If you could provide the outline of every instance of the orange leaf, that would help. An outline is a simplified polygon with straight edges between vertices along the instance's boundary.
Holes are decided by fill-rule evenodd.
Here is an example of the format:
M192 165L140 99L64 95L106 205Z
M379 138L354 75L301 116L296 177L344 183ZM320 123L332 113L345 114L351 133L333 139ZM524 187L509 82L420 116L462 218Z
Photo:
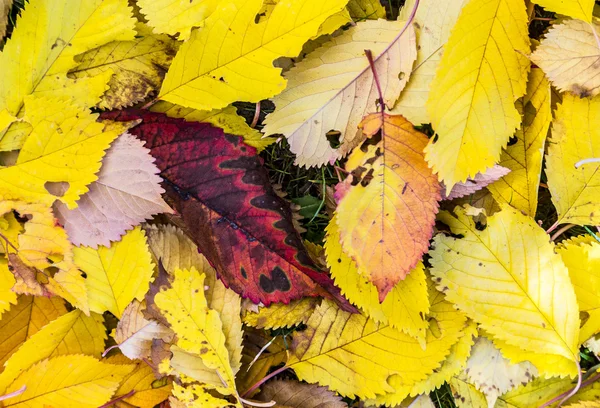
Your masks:
M362 157L362 165L353 169L352 176L345 181L352 185L339 203L337 220L340 228L342 245L345 252L355 260L360 273L364 274L378 289L381 302L395 284L404 278L420 259L428 247L440 197L440 185L425 161L423 151L428 141L427 136L415 130L412 124L403 117L377 113L367 116L360 125L365 135L372 136L381 131L382 140Z

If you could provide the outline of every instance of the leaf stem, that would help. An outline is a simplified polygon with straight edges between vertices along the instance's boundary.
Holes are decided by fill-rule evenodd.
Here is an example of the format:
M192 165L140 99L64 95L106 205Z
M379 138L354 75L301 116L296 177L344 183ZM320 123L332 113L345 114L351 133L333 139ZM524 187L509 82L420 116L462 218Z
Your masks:
M367 58L369 62L370 67L373 74L375 83L379 94L379 105L381 106L382 112L382 114L385 110L385 104L383 96L383 94L378 76L374 62L373 56L371 50L369 49L365 49L364 51Z
M577 224L568 224L564 226L552 235L551 240L551 241L555 241L558 237L573 227L577 226L575 225Z
M0 401L15 397L25 392L26 388L26 385L24 385L19 389L17 390L7 394L0 396Z
M269 374L257 382L242 394L242 397L245 397L250 393L267 381L272 378L281 373L289 368L289 366L284 366Z
M545 233L549 234L557 228L559 224L559 221L557 221L545 231L547 232Z
M260 101L256 103L255 112L255 114L252 122L250 125L251 128L255 128L258 122L260 115L261 107L261 103Z

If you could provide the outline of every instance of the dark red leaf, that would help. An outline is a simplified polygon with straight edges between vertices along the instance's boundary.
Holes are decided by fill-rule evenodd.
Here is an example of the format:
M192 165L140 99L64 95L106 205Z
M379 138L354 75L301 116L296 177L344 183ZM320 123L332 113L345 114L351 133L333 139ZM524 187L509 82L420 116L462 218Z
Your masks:
M351 308L327 274L319 270L309 256L298 233L293 227L291 211L287 202L277 195L270 184L268 175L254 149L244 144L241 137L226 134L220 129L204 123L190 122L140 110L129 110L103 114L106 119L125 121L142 119L142 123L129 131L145 142L154 157L164 180L164 187L172 204L181 216L189 234L213 266L224 283L242 296L267 305L273 302L285 302L306 296L326 296L335 298L347 308Z

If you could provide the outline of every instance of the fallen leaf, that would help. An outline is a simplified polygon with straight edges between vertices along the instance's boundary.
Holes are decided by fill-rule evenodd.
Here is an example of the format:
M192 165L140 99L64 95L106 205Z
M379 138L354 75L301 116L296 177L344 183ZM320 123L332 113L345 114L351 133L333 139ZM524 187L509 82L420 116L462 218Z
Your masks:
M266 402L275 401L277 406L284 406L287 408L343 408L348 406L341 398L325 387L322 387L311 384L302 383L291 380L275 380L267 383L263 386L261 392L253 399Z
M495 165L483 173L477 173L474 178L469 178L464 182L460 182L454 185L447 197L444 190L446 190L444 185L442 182L442 199L447 200L451 200L473 194L477 191L482 189L495 182L510 173L511 170L505 167L499 165Z
M292 327L306 322L315 309L319 305L319 300L314 298L305 298L293 301L286 305L278 303L273 304L268 307L261 307L257 313L246 313L243 319L244 323L258 329L275 329Z
M556 13L566 15L573 18L591 22L594 5L594 0L572 0L568 2L561 0L534 0L534 2L547 9Z

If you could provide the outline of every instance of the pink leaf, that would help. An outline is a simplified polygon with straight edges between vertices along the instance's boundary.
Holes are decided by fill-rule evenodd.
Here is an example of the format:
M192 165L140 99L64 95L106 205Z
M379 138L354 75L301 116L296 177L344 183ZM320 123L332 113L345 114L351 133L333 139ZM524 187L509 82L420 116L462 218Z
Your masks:
M455 184L448 196L445 195L446 188L442 182L442 200L449 200L469 195L489 185L498 180L502 177L508 174L511 170L505 167L499 165L495 165L484 173L479 173L473 178L468 179L464 182Z

